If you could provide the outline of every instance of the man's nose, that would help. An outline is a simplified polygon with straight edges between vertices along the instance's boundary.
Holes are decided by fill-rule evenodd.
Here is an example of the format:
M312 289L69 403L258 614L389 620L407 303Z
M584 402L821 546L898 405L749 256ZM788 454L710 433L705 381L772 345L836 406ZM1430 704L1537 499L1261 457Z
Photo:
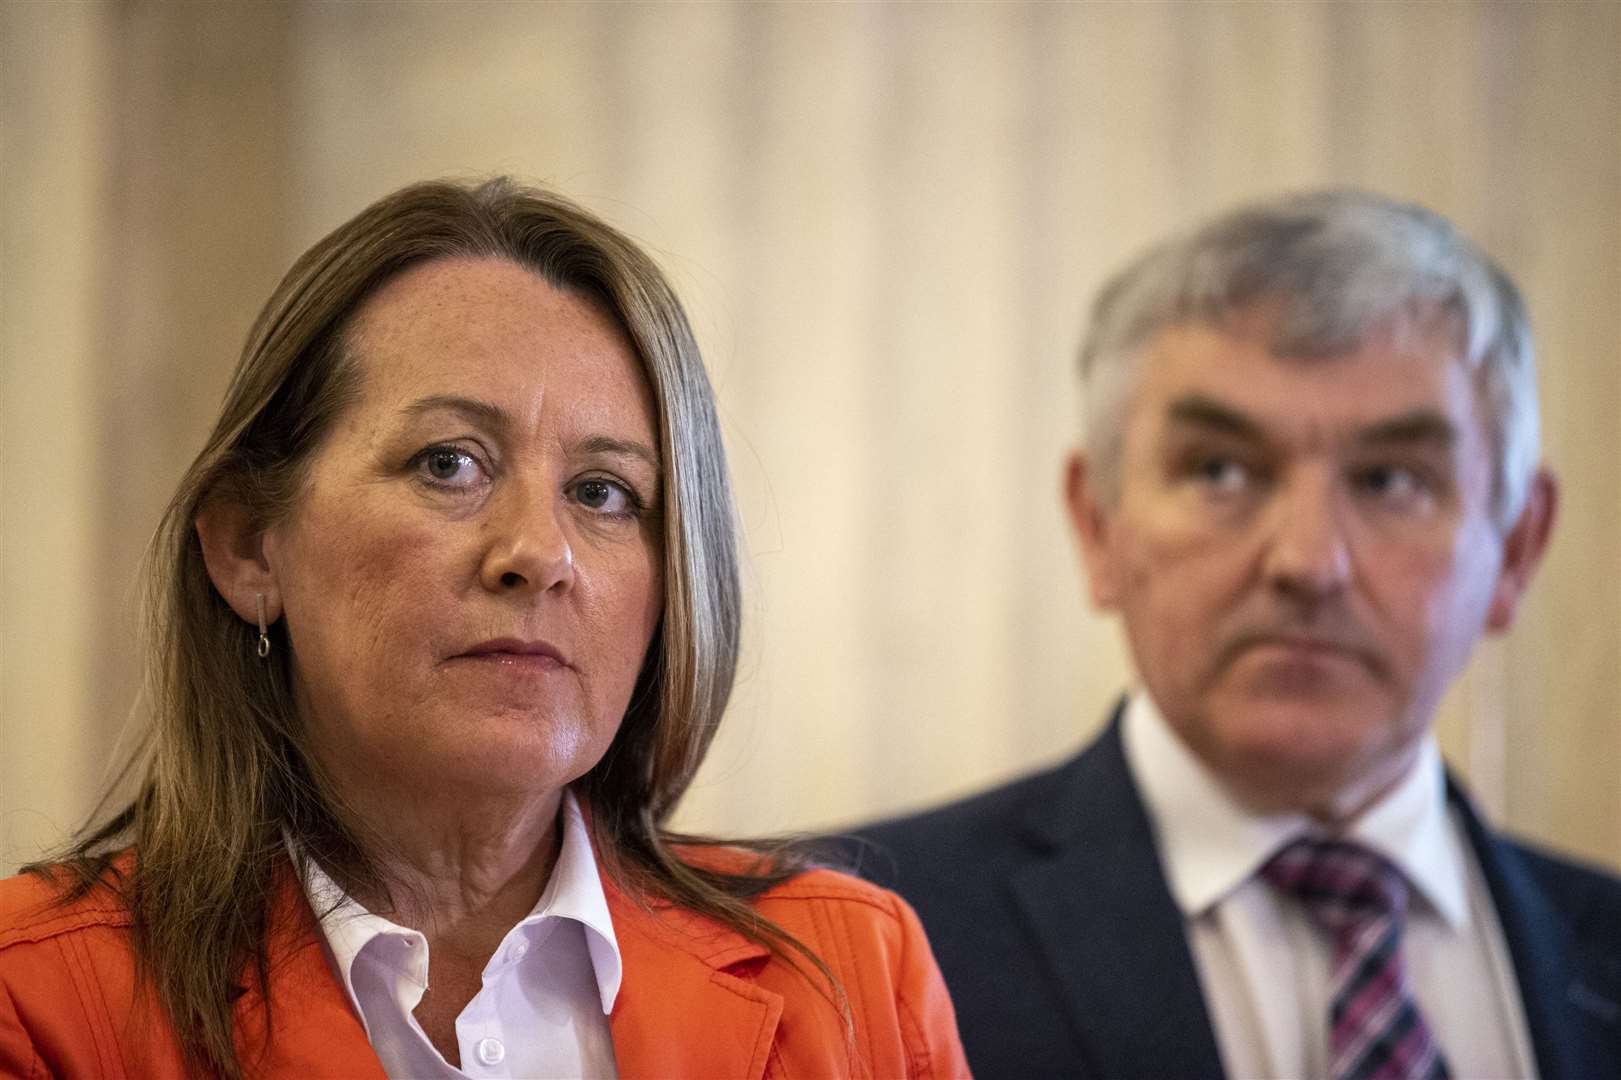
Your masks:
M1333 476L1325 469L1307 468L1289 476L1280 487L1272 506L1265 570L1269 583L1277 590L1299 600L1316 600L1336 593L1345 587L1351 575L1351 559L1343 515L1344 508Z
M487 541L480 567L480 582L491 592L566 590L574 581L574 558L561 498L551 498L542 487L513 483L498 495L486 521Z

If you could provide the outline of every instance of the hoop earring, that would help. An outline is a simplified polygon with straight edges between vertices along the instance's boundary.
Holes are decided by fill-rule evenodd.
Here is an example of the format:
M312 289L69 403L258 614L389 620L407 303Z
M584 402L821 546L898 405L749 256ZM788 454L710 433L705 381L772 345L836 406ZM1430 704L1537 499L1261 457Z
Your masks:
M264 597L263 593L256 593L256 600L258 626L257 655L262 659L268 657L271 647L271 643L267 633Z

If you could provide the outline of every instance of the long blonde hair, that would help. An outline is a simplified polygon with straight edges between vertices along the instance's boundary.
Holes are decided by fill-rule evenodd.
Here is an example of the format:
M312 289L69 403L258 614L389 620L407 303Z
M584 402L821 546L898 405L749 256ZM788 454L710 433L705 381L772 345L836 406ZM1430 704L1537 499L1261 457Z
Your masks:
M775 951L796 953L829 979L841 1011L844 1000L826 967L801 944L752 913L747 900L802 867L788 848L766 847L750 873L732 874L687 864L671 842L713 840L669 835L663 826L710 746L730 693L737 659L741 613L731 494L711 389L685 313L661 272L629 239L564 198L499 179L473 186L438 181L413 185L382 199L317 243L292 266L257 319L230 384L219 420L165 512L147 564L152 723L145 753L125 770L144 770L135 800L78 839L64 860L76 874L75 896L107 883L132 909L135 953L194 1066L240 1075L229 1001L246 965L267 991L265 937L275 875L286 860L285 840L344 879L389 895L363 840L314 764L293 698L292 668L284 634L266 661L255 655L256 630L237 617L211 585L193 523L207 500L230 499L267 526L286 514L298 498L310 457L354 393L357 380L344 329L366 297L407 266L455 254L505 258L602 303L619 319L641 358L660 417L665 574L663 615L618 734L603 759L576 785L589 803L594 845L606 870L634 895L661 897L718 919ZM121 874L113 854L132 843L137 857Z

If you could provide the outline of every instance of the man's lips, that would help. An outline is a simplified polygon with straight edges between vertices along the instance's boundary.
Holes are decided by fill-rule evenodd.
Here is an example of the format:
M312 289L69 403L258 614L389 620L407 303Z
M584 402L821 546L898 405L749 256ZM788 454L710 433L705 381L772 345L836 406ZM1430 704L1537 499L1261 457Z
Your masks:
M560 649L542 640L524 640L513 638L498 638L479 643L451 657L454 660L470 660L505 664L539 669L569 667L570 663Z
M1283 632L1279 633L1259 633L1243 635L1228 645L1223 654L1223 667L1247 655L1258 654L1263 657L1302 662L1337 661L1357 663L1376 675L1384 674L1386 666L1377 653L1355 642L1349 642L1335 637Z
M1258 638L1248 645L1249 649L1271 649L1308 655L1315 654L1349 656L1359 656L1360 652L1349 646L1335 641L1317 638L1279 636Z

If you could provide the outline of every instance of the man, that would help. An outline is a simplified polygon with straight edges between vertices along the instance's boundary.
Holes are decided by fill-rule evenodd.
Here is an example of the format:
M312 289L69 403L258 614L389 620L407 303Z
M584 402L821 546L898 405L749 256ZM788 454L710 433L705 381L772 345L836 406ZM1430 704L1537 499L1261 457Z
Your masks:
M942 809L864 831L879 849L865 861L917 906L953 994L971 1066L979 1077L1621 1076L1621 882L1513 844L1487 829L1443 767L1430 729L1438 704L1482 633L1506 630L1545 547L1555 511L1555 481L1538 463L1536 399L1529 328L1515 286L1436 214L1369 194L1339 191L1285 198L1235 212L1146 253L1100 292L1081 363L1087 429L1067 472L1067 500L1095 603L1121 614L1141 681L1094 744L1061 767Z

